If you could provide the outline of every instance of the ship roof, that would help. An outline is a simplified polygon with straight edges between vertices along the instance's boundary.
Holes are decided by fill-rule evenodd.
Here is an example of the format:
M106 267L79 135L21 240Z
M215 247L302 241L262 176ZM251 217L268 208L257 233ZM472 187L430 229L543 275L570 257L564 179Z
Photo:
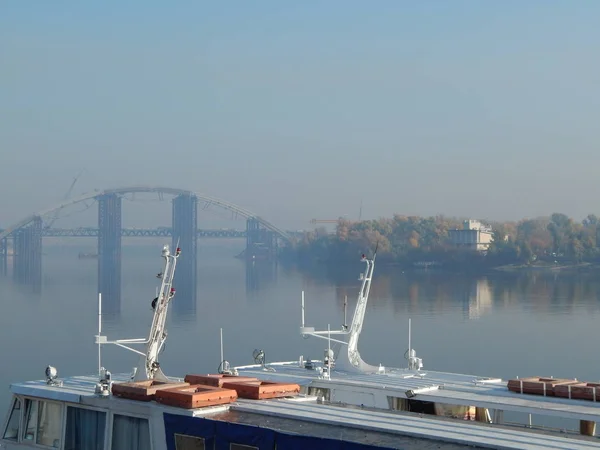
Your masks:
M451 449L466 445L476 448L535 449L547 448L600 449L600 443L596 439L566 434L552 434L503 426L456 420L435 416L419 415L398 411L384 411L345 405L324 404L317 402L315 397L301 396L289 399L252 400L240 399L228 405L193 409L171 407L154 402L144 402L114 397L102 398L93 393L98 376L75 376L61 379L63 386L52 386L41 380L11 384L11 390L14 394L107 408L116 411L150 411L154 414L162 412L270 427L292 433L316 436L345 436L350 440L365 442L390 448L427 448L427 442L432 442L432 448ZM419 380L388 376L390 389L416 388L429 385L429 379ZM129 374L113 375L114 382L129 382ZM365 376L357 378L347 374L346 382L363 382ZM261 372L261 379L268 379L274 372ZM551 403L559 405L558 399L545 398ZM484 391L497 387L478 387ZM459 390L450 392L457 394Z
M403 398L413 398L417 400L457 405L469 405L493 409L600 422L600 404L593 401L516 393L509 390L505 380L471 375L423 370L413 371L406 369L386 369L385 373L360 373L333 368L330 380L319 376L317 371L305 369L296 362L268 364L274 371L265 370L259 365L237 367L240 376L254 376L269 381L280 381L291 382L306 386L311 385L338 387L351 386L360 390L373 389L386 391L387 395Z
M279 419L292 419L297 421L317 423L327 427L325 431L335 428L336 432L343 433L340 428L349 428L374 433L378 444L392 448L413 448L393 441L400 436L420 439L417 448L429 448L425 442L431 442L431 448L446 448L439 446L439 441L462 446L467 445L472 448L533 449L567 448L574 449L600 449L600 442L593 438L564 434L560 435L468 421L463 421L427 415L419 415L396 411L383 411L343 405L327 405L314 402L297 402L285 400L271 400L255 401L241 400L229 410L238 413L252 413Z

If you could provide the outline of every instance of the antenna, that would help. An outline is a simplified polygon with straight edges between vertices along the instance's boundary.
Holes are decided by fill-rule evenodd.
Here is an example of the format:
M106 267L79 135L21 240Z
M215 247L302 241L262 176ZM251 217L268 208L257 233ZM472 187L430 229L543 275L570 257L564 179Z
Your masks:
M343 328L346 329L348 328L347 323L347 295L345 295L344 304L344 319Z
M224 356L223 343L223 328L220 328L220 358L221 364L224 360Z
M328 345L327 358L328 372L327 370L328 379L331 379L331 353L331 333L330 324L328 324Z
M361 221L362 219L362 213L363 203L362 198L360 204L359 215L358 220Z
M411 340L412 340L411 336L412 332L411 324L411 320L409 317L408 336L408 349L405 355L408 362L408 369L413 370L420 371L423 367L423 363L422 359L416 356L416 352L412 349L411 344Z
M306 327L305 326L305 302L304 291L303 289L301 296L301 302L302 320L302 328Z
M408 321L408 342L409 358L409 362L412 353L411 340L411 318L409 318Z
M102 317L102 296L100 292L98 295L98 374L100 375L102 367L101 360L101 345L102 345L101 341Z
M235 375L235 376L239 375L236 368L231 369L228 361L224 359L223 331L223 328L220 328L220 358L221 360L219 364L218 371L219 374Z
M102 325L102 310L101 306L102 302L101 293L98 293L98 334L96 337L96 342L98 345L98 375L99 379L95 387L95 393L103 397L106 397L110 395L110 389L112 384L111 377L111 373L102 366L101 357L101 345L108 343L107 337L101 335Z

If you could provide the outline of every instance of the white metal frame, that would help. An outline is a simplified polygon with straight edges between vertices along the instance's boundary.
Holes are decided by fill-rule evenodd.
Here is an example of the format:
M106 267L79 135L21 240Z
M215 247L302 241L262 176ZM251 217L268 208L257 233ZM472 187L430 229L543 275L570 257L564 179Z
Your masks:
M358 349L358 344L364 321L371 285L376 255L376 251L372 259L368 259L364 254L361 261L366 263L366 267L359 278L362 282L359 292L354 314L350 328L346 324L346 313L347 301L344 302L344 324L340 330L331 330L329 324L327 331L315 331L315 327L309 327L305 326L305 310L304 291L302 291L301 308L301 323L300 332L303 337L313 336L322 339L328 339L328 354L331 354L331 342L342 344L347 346L347 359L341 359L341 363L346 363L350 369L361 372L380 373L385 373L385 367L381 365L377 366L373 366L365 362L362 358ZM405 354L408 362L408 369L418 373L422 367L422 359L416 357L416 352L412 349L411 334L411 320L409 319L408 349ZM348 336L348 340L330 338L332 335ZM330 378L331 374L331 362L328 357L329 364L326 378Z
M112 344L133 352L144 358L135 369L134 378L137 381L149 379L155 379L168 382L158 363L158 356L164 345L167 335L165 326L169 305L175 294L175 290L172 286L177 260L181 252L178 246L174 255L170 253L169 246L165 245L162 251L162 256L165 260L163 270L160 275L161 284L154 310L153 320L148 338L124 339L109 341L106 336L102 336L102 303L101 294L99 294L98 305L98 333L95 337L95 342L98 346L98 368L99 376L103 379L103 371L101 359L101 345ZM130 347L131 345L146 345L146 353Z
M342 329L336 330L331 330L328 324L328 331L316 331L314 327L309 327L305 326L305 313L304 290L302 293L302 301L301 308L302 314L300 332L303 337L307 337L311 336L328 340L328 354L331 347L331 342L342 344L347 346L347 359L351 367L360 371L380 371L382 367L371 366L362 360L358 347L358 343L363 324L370 291L376 253L371 260L364 255L360 261L366 263L366 268L361 274L360 279L362 283L359 293L352 322L349 328L344 322ZM332 335L339 336L348 336L348 341L340 339L331 338ZM328 376L331 374L331 363L329 358Z

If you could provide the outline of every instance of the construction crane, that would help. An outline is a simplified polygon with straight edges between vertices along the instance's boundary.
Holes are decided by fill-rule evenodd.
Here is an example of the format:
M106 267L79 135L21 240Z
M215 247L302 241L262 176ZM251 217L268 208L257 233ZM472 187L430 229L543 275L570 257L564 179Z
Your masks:
M338 222L343 219L313 219L309 222L312 224L329 223L338 223Z
M348 215L344 215L336 219L312 219L311 218L310 223L314 225L319 224L336 224L343 220L345 221L354 222L353 220L348 219ZM362 215L363 203L361 199L358 217L358 218L359 223L362 219Z
M85 170L81 170L78 174L73 180L63 199L64 201L68 200L73 190L76 183L84 171ZM45 224L46 228L50 228L59 217L59 213L57 210L57 213Z

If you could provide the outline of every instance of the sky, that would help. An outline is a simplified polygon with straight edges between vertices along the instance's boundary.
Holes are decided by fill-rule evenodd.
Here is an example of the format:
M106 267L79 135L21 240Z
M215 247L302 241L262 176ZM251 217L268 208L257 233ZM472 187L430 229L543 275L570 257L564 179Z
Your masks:
M0 228L60 202L76 174L84 170L72 194L140 184L188 189L225 200L252 211L286 229L310 229L310 219L358 218L362 201L362 218L439 214L493 220L511 220L563 212L578 219L600 211L597 196L597 176L600 165L598 114L600 110L600 1L505 0L501 2L465 0L281 2L276 0L200 2L196 1L110 0L100 2L4 0L0 4L0 191ZM145 205L128 214L126 225L163 225L166 210Z

